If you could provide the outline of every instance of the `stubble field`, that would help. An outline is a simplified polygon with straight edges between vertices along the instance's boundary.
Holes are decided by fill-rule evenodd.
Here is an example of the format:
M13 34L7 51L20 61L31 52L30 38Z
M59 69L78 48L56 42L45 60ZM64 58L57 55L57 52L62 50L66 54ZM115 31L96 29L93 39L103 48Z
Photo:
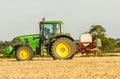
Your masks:
M71 60L54 60L50 58L36 58L31 61L17 61L14 59L0 59L0 79L120 79L120 57L81 57L79 58L74 58Z

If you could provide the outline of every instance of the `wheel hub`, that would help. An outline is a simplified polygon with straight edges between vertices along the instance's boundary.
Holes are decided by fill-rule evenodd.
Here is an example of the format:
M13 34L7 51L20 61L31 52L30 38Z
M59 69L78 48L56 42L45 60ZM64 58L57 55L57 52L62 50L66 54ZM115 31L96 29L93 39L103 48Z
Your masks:
M61 48L60 50L62 53L65 52L65 48Z
M27 54L30 53L26 50L21 50L20 53L20 57L23 59L27 59L29 55Z
M65 42L63 42L59 43L56 47L56 52L58 56L62 57L66 58L65 57L69 56L70 52L71 52L70 45L69 44Z

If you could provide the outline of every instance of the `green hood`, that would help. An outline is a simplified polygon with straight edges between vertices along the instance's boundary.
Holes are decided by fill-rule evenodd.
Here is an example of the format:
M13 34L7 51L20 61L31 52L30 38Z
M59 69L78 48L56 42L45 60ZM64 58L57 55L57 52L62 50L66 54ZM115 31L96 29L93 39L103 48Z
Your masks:
M24 35L15 37L13 40L14 44L16 41L16 40L20 42L22 44L26 43L25 42L34 40L40 36L40 34L32 34L28 35Z

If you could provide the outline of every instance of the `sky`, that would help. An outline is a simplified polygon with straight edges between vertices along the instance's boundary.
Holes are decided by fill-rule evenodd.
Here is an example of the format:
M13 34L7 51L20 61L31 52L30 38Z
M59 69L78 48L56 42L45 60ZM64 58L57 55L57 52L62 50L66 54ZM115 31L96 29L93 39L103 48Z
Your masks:
M8 41L13 39L14 37L22 35L26 35L30 34L39 33L39 22L40 22L42 17L45 17L47 21L48 20L60 20L64 21L64 31L71 34L73 38L78 39L81 34L89 30L91 25L101 25L106 29L106 33L107 37L116 38L120 38L120 31L119 33L120 27L120 0L0 0L0 41L4 41L6 40Z

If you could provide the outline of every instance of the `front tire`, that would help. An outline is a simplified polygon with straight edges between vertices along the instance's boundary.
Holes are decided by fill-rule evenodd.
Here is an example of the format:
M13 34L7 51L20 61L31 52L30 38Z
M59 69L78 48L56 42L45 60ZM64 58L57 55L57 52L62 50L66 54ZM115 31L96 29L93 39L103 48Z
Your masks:
M74 42L75 41L73 41L70 39L65 37L61 37L59 38L52 44L51 49L51 53L54 59L71 59L76 52L76 46Z
M33 50L28 46L21 46L17 48L15 55L16 59L19 61L32 60L32 59L34 55Z

